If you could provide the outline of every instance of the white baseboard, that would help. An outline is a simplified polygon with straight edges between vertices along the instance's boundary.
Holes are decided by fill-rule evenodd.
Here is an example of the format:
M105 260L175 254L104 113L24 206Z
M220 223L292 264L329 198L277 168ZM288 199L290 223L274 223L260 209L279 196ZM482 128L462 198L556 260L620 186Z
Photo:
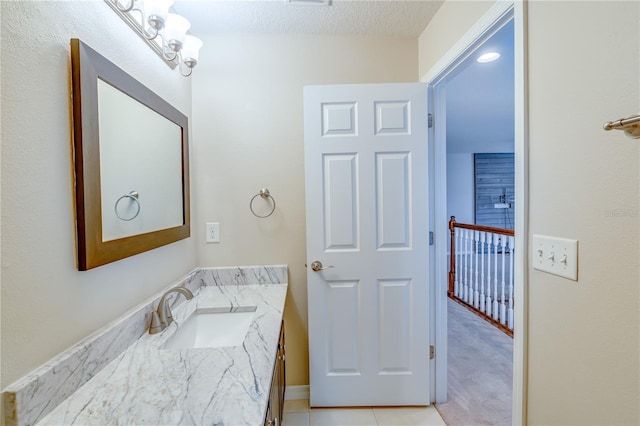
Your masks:
M310 393L309 389L309 385L301 385L297 386L287 386L285 393L285 400L309 399Z

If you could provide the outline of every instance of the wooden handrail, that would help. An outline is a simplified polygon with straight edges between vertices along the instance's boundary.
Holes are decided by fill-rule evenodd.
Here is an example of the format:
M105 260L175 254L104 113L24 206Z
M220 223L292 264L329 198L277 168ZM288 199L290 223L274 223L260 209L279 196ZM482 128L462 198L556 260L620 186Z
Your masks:
M513 236L515 235L514 230L486 226L482 226L470 224L459 223L455 221L455 216L451 216L449 223L449 230L453 231L455 227L459 228L475 230L483 232L489 232L502 235Z

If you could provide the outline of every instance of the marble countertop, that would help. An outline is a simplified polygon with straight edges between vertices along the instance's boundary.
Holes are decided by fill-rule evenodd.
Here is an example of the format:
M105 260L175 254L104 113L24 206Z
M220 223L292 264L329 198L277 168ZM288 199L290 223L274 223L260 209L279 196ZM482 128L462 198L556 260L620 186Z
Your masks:
M162 333L154 335L144 334L136 342L40 421L39 425L111 425L142 424L165 425L262 425L264 421L287 289L287 284L262 284L256 285L203 286L193 299L177 307L173 312L175 322ZM242 345L235 347L191 349L161 349L162 345L175 333L177 329L197 308L227 308L231 311L242 306L257 306L254 318Z

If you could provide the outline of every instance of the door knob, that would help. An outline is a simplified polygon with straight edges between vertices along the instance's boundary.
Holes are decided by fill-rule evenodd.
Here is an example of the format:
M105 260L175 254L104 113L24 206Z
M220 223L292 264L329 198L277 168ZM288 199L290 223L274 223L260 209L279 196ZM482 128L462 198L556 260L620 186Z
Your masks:
M311 263L311 269L316 272L331 268L333 268L333 266L330 266L324 267L320 261L315 261Z

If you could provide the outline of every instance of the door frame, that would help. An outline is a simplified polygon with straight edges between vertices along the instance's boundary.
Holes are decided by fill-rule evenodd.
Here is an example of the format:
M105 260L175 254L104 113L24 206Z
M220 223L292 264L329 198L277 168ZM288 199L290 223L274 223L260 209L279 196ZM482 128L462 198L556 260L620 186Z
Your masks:
M447 292L442 283L447 283L446 241L448 237L446 204L446 147L444 103L444 88L437 85L453 75L458 66L492 34L505 23L513 19L514 23L515 107L515 138L514 142L515 164L515 201L518 208L515 213L515 261L513 375L512 425L525 425L527 418L527 346L528 338L527 311L528 279L527 275L529 254L528 245L529 212L528 201L528 117L527 38L526 29L527 17L526 0L498 0L435 65L420 80L427 83L429 94L429 112L434 114L433 142L429 146L435 158L433 196L435 223L434 236L436 241L443 242L435 247L435 280L431 284L435 296L431 311L435 326L435 335L432 339L438 351L435 361L435 396L435 402L445 402L447 394Z

